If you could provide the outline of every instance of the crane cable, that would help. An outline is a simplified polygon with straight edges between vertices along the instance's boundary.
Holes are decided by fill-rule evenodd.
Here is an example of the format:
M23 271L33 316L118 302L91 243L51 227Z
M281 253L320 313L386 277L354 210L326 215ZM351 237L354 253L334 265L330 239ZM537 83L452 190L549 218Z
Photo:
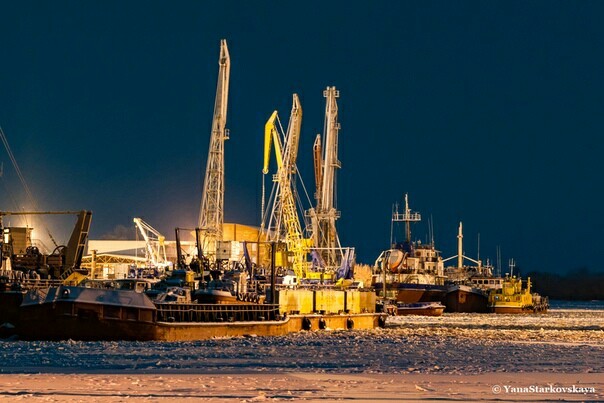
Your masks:
M18 212L19 208L19 207L17 202L14 196L7 186L6 181L4 181L4 174L3 163L0 163L0 179L2 182L5 194L7 194L9 197L13 205ZM27 227L28 226L29 226L27 218L27 216L23 216L23 220L25 221Z
M28 199L32 205L34 210L38 210L37 204L30 190L20 169L9 145L6 137L1 127L0 128L0 136L4 145L8 155L19 178L25 190ZM48 235L56 248L58 245L47 227L43 224Z

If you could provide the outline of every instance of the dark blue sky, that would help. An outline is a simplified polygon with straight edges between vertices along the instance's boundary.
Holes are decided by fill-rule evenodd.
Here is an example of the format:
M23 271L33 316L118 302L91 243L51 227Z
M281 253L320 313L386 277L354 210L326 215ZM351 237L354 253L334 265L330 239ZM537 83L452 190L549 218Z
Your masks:
M458 221L464 221L466 255L476 256L478 232L481 240L481 257L495 259L496 246L500 245L504 264L512 256L523 270L565 271L583 267L599 270L604 239L602 205L604 78L604 2L471 1L363 2L280 2L27 1L3 3L0 18L0 123L41 210L91 209L94 213L91 237L97 238L140 216L171 238L175 226L193 226L197 219L213 109L220 38L227 38L232 61L228 124L232 138L226 143L226 220L258 225L264 123L274 109L287 121L293 91L299 94L304 112L299 163L307 187L313 188L311 145L317 132L323 131L324 87L334 84L340 91L340 170L338 180L339 231L342 243L357 247L358 261L371 263L389 243L391 205L409 192L412 208L423 213L424 221L414 227L414 236L426 240L429 216L433 218L436 244L446 257L455 254ZM27 205L7 155L2 149L5 187L0 195L0 209L10 210Z

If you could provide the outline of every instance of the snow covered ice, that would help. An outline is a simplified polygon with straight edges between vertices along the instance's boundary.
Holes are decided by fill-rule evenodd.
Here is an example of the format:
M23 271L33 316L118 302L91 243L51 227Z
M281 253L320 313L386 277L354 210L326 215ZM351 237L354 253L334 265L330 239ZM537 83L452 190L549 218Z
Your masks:
M138 373L209 373L304 372L327 373L429 373L468 374L490 372L604 372L604 310L552 310L546 315L447 314L439 317L407 316L389 318L385 329L366 331L321 331L301 332L282 337L247 337L216 339L193 342L49 342L1 341L1 373L36 373L40 372L71 373L133 372Z

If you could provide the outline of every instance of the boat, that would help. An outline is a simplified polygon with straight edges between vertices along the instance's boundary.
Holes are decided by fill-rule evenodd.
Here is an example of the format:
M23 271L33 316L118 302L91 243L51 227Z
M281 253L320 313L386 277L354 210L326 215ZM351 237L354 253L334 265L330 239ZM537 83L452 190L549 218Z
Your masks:
M463 254L463 227L460 221L458 232L458 254L443 260L446 261L457 258L457 265L445 268L447 291L446 295L443 301L446 306L446 312L469 313L485 313L489 312L488 303L488 297L491 290L501 288L502 279L493 276L493 269L488 260L485 266L479 258L473 259ZM474 265L464 265L464 259L469 261Z
M343 296L342 303L344 310L332 303L334 295L324 295L319 291L292 289L279 291L282 303L255 303L213 304L192 302L186 288L173 287L153 301L144 293L128 290L93 288L70 286L60 286L28 291L21 305L17 333L19 338L27 340L85 340L186 341L206 339L217 337L232 337L249 335L268 336L284 335L304 330L331 329L370 329L385 325L385 314L372 311L357 312L357 308L362 310L366 306L375 305L375 297L371 300L371 293L365 293L368 298L365 304L361 304L358 292ZM298 310L290 310L292 302Z
M464 268L467 277L462 280L453 280L454 277L449 277L447 284L447 292L443 302L446 307L446 312L469 313L486 313L490 312L488 305L488 298L491 291L501 289L503 280L501 277L495 277L490 275L490 270L485 274L479 275L475 270Z
M502 314L540 313L546 313L549 307L548 297L541 297L538 293L531 293L531 281L529 277L524 283L519 277L508 275L503 279L501 288L492 290L489 295L488 304L490 312Z
M445 306L439 302L418 302L416 303L405 304L403 303L397 303L395 306L397 316L411 315L434 316L441 316L445 310Z
M82 210L75 212L17 212L0 211L0 231L3 235L0 239L0 337L12 336L15 332L20 313L20 307L27 290L75 283L86 277L80 267L83 249L90 225L92 212ZM4 226L2 218L6 216L21 215L51 215L53 214L64 214L77 215L77 220L67 245L56 247L51 253L47 253L42 246L32 242L32 227L22 227Z
M257 298L257 294L247 292L247 282L246 273L239 271L232 271L225 273L217 272L213 274L213 278L208 281L201 281L198 288L194 293L193 298L200 303L236 303L239 301L249 302Z
M405 240L400 243L393 243L392 248L381 252L374 265L372 280L372 286L382 298L393 299L398 302L406 304L421 302L439 302L443 300L446 293L443 259L433 243L423 244L419 241L411 241L410 222L421 222L421 214L409 210L408 197L405 194L405 211L399 214L397 206L393 211L392 218L392 226L398 222L405 222Z
M462 284L449 284L444 300L444 303L446 307L446 312L469 313L485 313L489 312L488 307L488 292L480 288Z
M5 325L2 329L13 329L18 320L19 314L19 309L27 290L45 287L60 285L60 281L49 279L41 279L34 275L30 275L21 271L15 270L0 270L0 326ZM0 337L4 335L0 334Z

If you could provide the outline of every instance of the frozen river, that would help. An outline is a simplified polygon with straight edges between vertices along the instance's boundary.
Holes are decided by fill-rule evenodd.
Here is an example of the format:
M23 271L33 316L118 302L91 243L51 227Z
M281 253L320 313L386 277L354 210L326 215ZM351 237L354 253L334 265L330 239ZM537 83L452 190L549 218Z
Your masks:
M290 373L400 374L411 373L449 374L468 374L503 372L604 373L604 309L552 309L546 315L446 314L440 317L407 316L389 318L386 328L369 331L326 331L302 332L282 337L254 337L219 339L194 342L29 342L14 340L0 341L0 372L5 373L172 373L213 374L236 373Z

